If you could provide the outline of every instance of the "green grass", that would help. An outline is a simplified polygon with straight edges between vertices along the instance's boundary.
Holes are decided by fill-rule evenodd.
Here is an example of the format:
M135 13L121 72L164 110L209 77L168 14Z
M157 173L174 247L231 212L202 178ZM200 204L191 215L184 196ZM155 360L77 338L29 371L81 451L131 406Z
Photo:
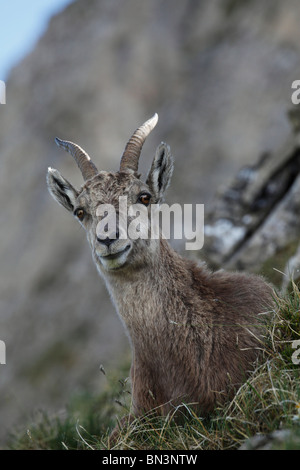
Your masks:
M292 356L295 351L292 347L293 341L300 339L300 293L296 284L292 283L292 289L288 295L275 297L276 307L266 330L266 348L263 360L259 363L247 381L239 389L232 400L225 407L217 409L209 419L204 419L197 415L185 404L180 408L185 418L179 422L173 419L172 413L166 417L158 417L154 413L124 423L113 446L109 440L109 434L118 421L118 417L129 414L131 397L128 380L120 379L129 368L128 361L123 368L113 374L106 373L107 382L105 388L99 396L74 396L65 412L61 415L51 416L40 412L26 428L13 434L10 439L9 448L16 449L87 449L150 450L217 450L238 449L248 438L260 434L268 435L279 429L289 430L289 437L283 442L271 444L276 448L285 449L300 449L300 364L293 364Z

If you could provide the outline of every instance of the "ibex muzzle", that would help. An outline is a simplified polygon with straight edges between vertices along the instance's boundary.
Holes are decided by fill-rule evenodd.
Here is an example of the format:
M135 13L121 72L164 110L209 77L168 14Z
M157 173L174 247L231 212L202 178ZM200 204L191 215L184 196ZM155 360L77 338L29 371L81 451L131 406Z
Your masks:
M96 215L100 218L96 228L96 237L98 244L96 244L94 250L102 266L108 270L113 269L118 269L125 264L130 251L132 247L132 243L127 234L127 226L126 228L127 215L125 211L122 215L116 211L114 206L106 204L102 204L97 207Z

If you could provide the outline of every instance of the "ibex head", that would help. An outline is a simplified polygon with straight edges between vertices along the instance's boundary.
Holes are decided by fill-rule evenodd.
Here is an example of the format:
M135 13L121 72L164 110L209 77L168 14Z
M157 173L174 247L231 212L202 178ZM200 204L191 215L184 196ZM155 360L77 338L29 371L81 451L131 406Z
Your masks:
M86 152L76 144L56 138L56 143L72 155L81 171L85 182L78 191L56 170L49 167L47 177L48 189L55 200L73 214L79 221L86 231L96 265L102 271L114 272L144 263L153 255L158 246L158 242L147 237L131 238L127 228L134 218L127 213L127 209L134 206L140 208L141 212L147 211L149 222L152 204L159 204L170 181L173 169L173 159L168 146L162 142L157 149L152 164L145 182L141 180L137 170L142 147L146 138L155 126L159 117L155 114L152 118L147 121L133 133L126 146L121 159L119 171L114 173L98 170ZM114 212L109 214L109 207L114 207ZM125 198L127 203L126 209L124 203ZM147 224L147 231L151 226Z

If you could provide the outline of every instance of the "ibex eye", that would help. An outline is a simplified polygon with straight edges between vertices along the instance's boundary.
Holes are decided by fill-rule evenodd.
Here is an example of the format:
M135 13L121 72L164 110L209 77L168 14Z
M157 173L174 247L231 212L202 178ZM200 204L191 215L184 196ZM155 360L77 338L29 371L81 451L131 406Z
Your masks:
M77 209L75 212L76 217L80 220L82 220L84 217L85 213L83 209Z
M139 202L146 206L150 205L151 195L147 193L144 193L140 195L138 201Z

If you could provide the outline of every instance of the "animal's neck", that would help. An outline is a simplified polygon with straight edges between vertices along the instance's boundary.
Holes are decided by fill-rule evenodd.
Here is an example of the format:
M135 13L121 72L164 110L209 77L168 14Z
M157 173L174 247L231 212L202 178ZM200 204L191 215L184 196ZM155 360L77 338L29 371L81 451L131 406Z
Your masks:
M165 327L173 321L176 322L176 308L172 308L180 290L180 285L190 274L183 259L173 250L165 240L161 240L158 256L154 256L148 264L136 272L131 272L127 275L113 276L106 279L108 288L116 306L117 310L129 333L134 342L134 335L138 335L144 330L153 331L156 327L160 328Z

